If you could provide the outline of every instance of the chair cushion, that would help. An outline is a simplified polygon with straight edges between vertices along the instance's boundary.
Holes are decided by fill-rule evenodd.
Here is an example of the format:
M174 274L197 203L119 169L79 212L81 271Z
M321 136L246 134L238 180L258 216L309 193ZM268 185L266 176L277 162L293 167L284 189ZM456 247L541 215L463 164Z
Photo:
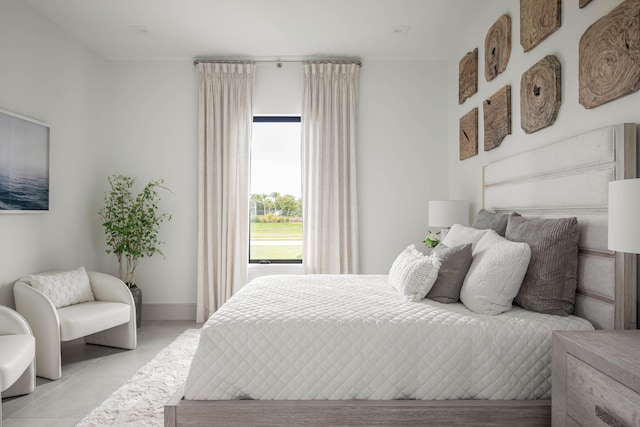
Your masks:
M35 356L35 338L31 335L17 334L19 335L6 335L0 336L0 383L1 387L0 392L5 390L15 383L29 366L32 362Z
M117 302L94 301L65 307L57 310L60 322L60 329L61 341L68 341L98 332L129 322L130 318L130 305Z
M94 300L89 278L84 266L72 271L55 273L49 273L27 276L31 286L38 290L48 297L56 308L60 308L70 305Z

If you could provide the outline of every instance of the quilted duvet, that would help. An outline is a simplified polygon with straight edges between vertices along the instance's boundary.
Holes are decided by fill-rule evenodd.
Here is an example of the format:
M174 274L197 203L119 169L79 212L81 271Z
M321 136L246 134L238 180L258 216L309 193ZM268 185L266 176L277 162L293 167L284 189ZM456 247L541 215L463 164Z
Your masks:
M191 400L259 399L267 400L358 399L384 400L403 399L549 399L551 390L551 330L593 329L588 321L574 316L562 317L531 312L518 307L496 316L474 314L461 304L441 304L427 299L417 302L407 302L389 285L387 276L355 275L309 275L305 276L268 276L257 279L248 284L213 314L203 327L199 344L185 386L185 398Z

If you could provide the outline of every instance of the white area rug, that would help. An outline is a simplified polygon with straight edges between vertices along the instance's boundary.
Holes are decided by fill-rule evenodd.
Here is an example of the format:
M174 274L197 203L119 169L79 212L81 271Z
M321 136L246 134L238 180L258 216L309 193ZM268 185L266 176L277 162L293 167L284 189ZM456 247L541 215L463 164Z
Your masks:
M189 329L176 338L171 344L162 350L130 379L81 421L77 426L85 427L92 426L134 426L139 427L164 426L164 405L177 390L186 380L190 364L196 349L200 334L200 329Z

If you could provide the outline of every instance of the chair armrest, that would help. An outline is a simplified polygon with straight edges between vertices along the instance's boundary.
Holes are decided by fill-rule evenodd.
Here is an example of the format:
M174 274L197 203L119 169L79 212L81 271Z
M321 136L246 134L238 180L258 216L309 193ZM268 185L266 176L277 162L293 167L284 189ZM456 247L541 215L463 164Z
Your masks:
M92 290L94 296L97 301L123 302L134 307L134 303L132 295L126 284L116 277L103 273L92 271L88 271L87 273L89 277Z
M36 341L36 371L38 376L57 380L61 376L60 359L60 323L57 311L51 301L42 293L19 279L14 286L14 297L16 305L16 311L26 319L32 331Z
M14 286L14 297L16 305L16 311L24 317L28 323L36 337L56 336L59 342L59 320L57 311L50 299L41 292L22 281L17 281Z
M107 274L91 271L87 271L89 276L92 289L95 299L99 301L104 301L119 302L128 304L130 308L130 320L125 324L85 337L85 342L95 344L128 349L134 349L137 345L136 316L136 307L131 292L126 284L116 277Z
M16 335L18 334L33 335L28 323L25 318L15 311L8 307L0 306L0 335Z

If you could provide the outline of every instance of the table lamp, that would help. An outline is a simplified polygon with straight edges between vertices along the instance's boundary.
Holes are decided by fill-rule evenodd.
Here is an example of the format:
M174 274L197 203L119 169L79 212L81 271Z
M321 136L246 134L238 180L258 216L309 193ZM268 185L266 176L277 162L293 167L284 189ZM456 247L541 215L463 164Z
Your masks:
M623 180L611 181L609 185L608 214L608 248L611 250L636 254L640 254L640 178Z
M428 216L428 221L429 227L441 228L440 242L443 240L450 227L454 224L459 224L467 226L469 221L468 201L464 200L447 200L445 201L429 201Z

